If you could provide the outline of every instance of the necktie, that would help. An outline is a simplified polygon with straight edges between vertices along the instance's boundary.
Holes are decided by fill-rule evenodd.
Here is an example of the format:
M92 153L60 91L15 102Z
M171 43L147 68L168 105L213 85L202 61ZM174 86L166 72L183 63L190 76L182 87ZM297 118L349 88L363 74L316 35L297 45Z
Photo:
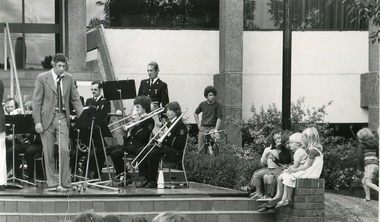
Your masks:
M60 106L62 111L63 107L62 97L61 88L61 80L60 78L57 82L57 97L58 95L57 102L57 108L60 108Z
M153 80L150 80L150 86L154 85L153 84Z

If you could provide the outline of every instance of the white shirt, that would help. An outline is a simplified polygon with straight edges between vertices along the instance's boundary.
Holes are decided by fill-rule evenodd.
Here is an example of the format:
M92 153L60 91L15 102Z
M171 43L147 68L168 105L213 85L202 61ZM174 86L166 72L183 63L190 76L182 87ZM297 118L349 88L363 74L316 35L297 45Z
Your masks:
M157 81L158 77L157 77L152 80L151 78L150 81L152 81L152 85Z
M57 86L57 82L58 76L54 71L52 68L52 76L54 80L55 86ZM61 78L61 83L60 85L61 89L62 103L63 103L64 103L63 94L63 87L62 80ZM63 104L61 104L63 105L65 104Z

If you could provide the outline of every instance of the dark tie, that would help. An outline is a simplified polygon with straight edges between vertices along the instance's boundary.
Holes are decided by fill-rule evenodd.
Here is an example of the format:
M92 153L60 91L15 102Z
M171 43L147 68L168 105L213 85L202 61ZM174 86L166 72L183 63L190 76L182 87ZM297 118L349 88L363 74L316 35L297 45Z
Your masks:
M150 86L154 85L153 84L153 80L150 80Z
M60 108L60 106L62 111L63 107L62 99L61 86L61 80L60 78L57 82L57 97L58 95L57 102L57 108Z

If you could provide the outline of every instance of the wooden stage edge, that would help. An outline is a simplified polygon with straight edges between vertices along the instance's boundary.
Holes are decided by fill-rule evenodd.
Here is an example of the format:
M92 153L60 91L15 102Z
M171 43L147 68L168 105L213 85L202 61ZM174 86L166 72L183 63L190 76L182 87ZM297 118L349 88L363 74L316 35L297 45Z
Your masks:
M126 187L119 187L115 185L111 187L120 189L118 190L95 187L88 184L87 189L81 192L75 189L70 189L66 192L62 192L54 190L49 190L45 188L45 184L38 184L38 186L29 185L24 183L22 189L13 187L13 183L9 183L5 191L0 191L0 197L14 198L31 197L35 198L42 197L40 198L59 197L73 197L78 198L83 197L88 198L117 197L146 198L164 197L168 198L173 197L173 198L204 197L248 197L248 193L231 189L211 185L192 182L189 182L189 187L179 187L173 188L166 184L164 189L152 188L137 188L134 182Z

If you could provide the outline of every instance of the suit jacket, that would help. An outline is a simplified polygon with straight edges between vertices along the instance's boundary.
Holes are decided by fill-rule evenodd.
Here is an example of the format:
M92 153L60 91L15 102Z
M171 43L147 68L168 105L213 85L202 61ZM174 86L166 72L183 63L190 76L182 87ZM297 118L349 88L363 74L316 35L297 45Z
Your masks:
M42 123L43 129L46 130L49 126L53 119L56 105L57 101L57 88L54 81L52 74L52 70L45 72L38 75L36 80L33 99L33 115L35 123ZM76 112L76 115L79 117L82 112L83 108L82 104L80 100L79 94L74 84L73 78L71 74L65 72L65 77L61 79L63 97L62 98L66 108L65 113L68 120L70 120L70 115L69 104L71 103ZM69 126L70 121L67 121Z
M4 86L2 80L0 80L0 133L5 132L5 117L4 110L2 105L4 90Z
M154 119L150 118L133 127L130 131L130 136L122 138L124 139L124 146L128 146L133 145L138 148L143 147L149 142L152 131L154 127Z
M187 138L187 127L183 122L182 120L178 120L180 121L174 126L170 132L165 138L162 143L162 145L174 148L174 149L182 151L185 147L186 142Z
M86 100L85 106L93 107L97 109L95 110L99 110L96 108L101 108L101 110L105 113L110 113L111 111L111 106L110 101L107 101L102 95L96 102L93 97ZM108 126L110 120L110 116L105 115L105 116L102 122L105 126Z
M163 108L168 103L169 103L168 91L167 84L158 78L156 82L151 86L150 85L150 79L145 79L141 81L139 90L138 95L139 96L147 96L151 98L152 102L157 102L160 107L161 103Z

